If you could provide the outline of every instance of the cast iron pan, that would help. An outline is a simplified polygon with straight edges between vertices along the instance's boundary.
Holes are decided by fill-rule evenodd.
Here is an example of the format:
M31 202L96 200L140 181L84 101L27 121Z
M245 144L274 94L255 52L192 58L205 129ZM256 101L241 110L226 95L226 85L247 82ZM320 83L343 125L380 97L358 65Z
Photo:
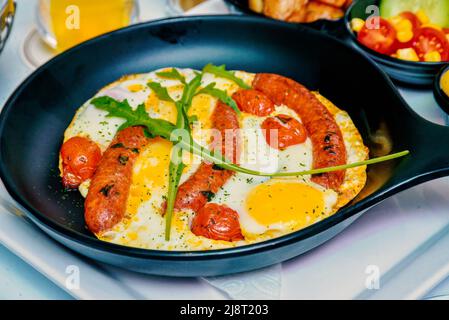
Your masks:
M402 99L386 75L370 60L354 49L330 37L308 28L249 16L207 16L169 19L137 25L108 34L82 44L58 56L34 72L10 97L0 116L0 175L9 193L30 219L52 237L79 253L103 262L146 273L171 276L206 276L226 274L256 269L293 258L325 242L340 232L367 209L395 193L425 181L449 174L449 128L433 124L417 116ZM64 193L62 189L57 167L59 150L64 132L78 107L105 85L126 74L144 72L167 66L200 68L209 62L226 65L231 69L240 69L252 72L274 72L293 78L310 88L320 92L349 113L362 134L366 144L371 146L370 135L382 126L388 129L393 145L392 152L409 149L412 155L395 162L369 167L369 181L359 197L336 214L303 230L269 241L237 248L199 252L176 252L135 249L99 241L86 229L83 217L83 202L78 192Z

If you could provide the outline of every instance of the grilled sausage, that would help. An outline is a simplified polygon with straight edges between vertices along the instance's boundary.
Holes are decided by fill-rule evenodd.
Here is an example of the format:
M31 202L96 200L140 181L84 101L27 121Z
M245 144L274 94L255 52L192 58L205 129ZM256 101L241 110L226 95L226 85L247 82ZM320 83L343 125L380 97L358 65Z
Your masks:
M175 204L176 210L185 209L190 209L197 212L207 203L211 195L215 194L235 172L228 170L224 170L213 164L209 163L203 162L192 176L179 187ZM239 147L237 130L239 126L238 118L234 110L222 102L218 101L211 118L213 128L217 129L220 134L221 141L219 141L222 149L222 153L229 159L236 164L239 156Z
M277 105L284 104L291 108L300 116L313 145L313 168L320 168L346 164L346 151L343 138L340 129L333 116L328 110L317 98L313 93L300 84L288 78L274 74L257 74L253 82L253 88L264 93ZM343 170L313 176L312 180L325 187L337 190L343 182L345 173Z
M145 137L144 131L142 127L129 127L117 133L117 134L104 154L91 181L88 194L85 201L85 220L89 230L95 233L99 233L110 229L116 224L122 220L125 214L127 200L131 184L133 166L141 148L149 142L149 138Z

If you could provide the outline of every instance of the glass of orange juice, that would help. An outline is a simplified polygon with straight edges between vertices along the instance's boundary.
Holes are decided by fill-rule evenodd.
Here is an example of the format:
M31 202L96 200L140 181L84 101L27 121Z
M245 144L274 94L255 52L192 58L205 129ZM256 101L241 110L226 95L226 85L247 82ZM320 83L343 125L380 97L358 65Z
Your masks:
M137 1L129 0L39 0L38 13L38 29L45 42L58 51L63 51L79 43L104 33L127 26L136 20L138 15L138 8Z

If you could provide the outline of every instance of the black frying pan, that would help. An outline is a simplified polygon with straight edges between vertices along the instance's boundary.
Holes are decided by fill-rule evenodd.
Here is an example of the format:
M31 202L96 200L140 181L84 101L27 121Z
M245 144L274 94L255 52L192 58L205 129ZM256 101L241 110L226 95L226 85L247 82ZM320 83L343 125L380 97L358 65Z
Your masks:
M449 128L433 124L417 116L402 99L388 78L372 61L353 49L337 40L304 27L254 17L209 16L169 19L137 25L105 35L80 45L58 56L37 70L15 91L6 104L0 116L0 175L7 189L13 198L25 211L30 219L51 236L75 251L95 259L129 269L153 274L175 276L206 276L233 273L259 268L293 258L325 242L343 230L367 209L398 192L422 182L449 174ZM99 241L86 229L83 217L83 202L78 192L63 193L57 168L58 154L64 132L78 107L104 86L125 74L144 72L167 66L200 68L209 62L220 64L225 63L231 69L241 69L251 72L275 72L293 78L309 87L320 92L349 113L362 134L366 144L371 146L370 135L382 126L388 128L393 144L392 152L409 149L412 155L397 161L369 167L369 182L360 197L334 215L305 229L273 240L237 248L199 252L175 252L135 249Z

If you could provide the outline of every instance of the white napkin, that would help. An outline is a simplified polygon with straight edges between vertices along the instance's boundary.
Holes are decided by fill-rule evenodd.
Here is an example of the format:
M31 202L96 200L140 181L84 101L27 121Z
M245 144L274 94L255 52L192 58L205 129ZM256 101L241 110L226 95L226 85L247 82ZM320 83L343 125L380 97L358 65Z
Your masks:
M253 299L258 300L279 299L281 294L282 280L281 272L282 270L281 264L277 264L269 267L258 270L233 275L202 278L208 283L226 294L230 299L251 300Z
M185 13L184 15L196 15L227 14L231 13L232 11L228 5L222 0L210 0L202 3L196 6L190 10Z

